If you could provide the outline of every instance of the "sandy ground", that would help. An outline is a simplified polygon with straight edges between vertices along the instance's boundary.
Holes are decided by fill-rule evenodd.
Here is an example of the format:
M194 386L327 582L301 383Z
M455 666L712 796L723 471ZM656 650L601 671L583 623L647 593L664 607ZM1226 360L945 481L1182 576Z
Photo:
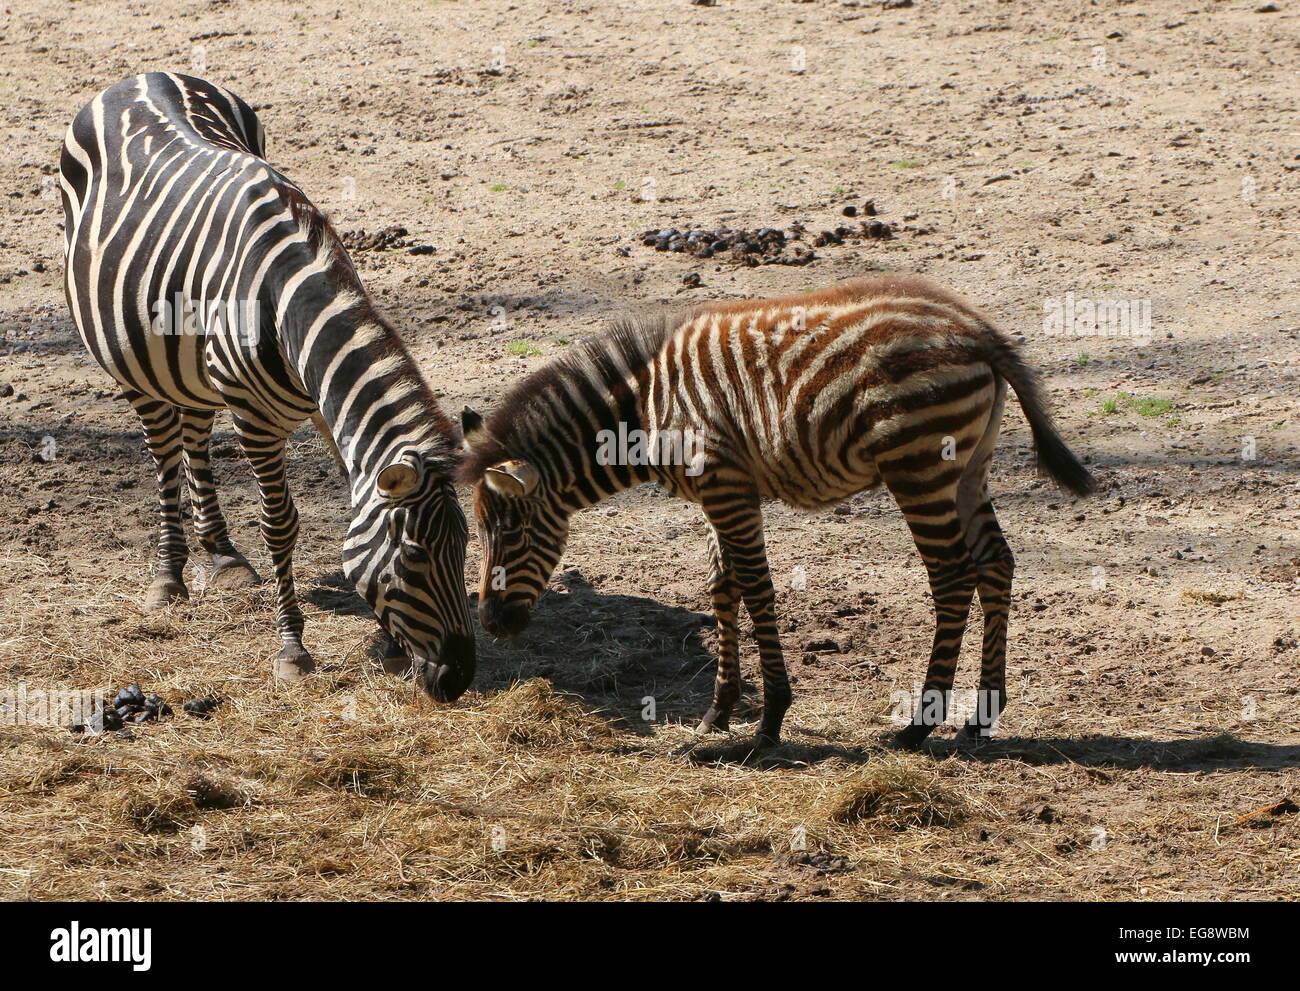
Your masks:
M9 759L0 759L0 892L18 897L303 898L1294 898L1300 878L1300 831L1294 811L1239 818L1300 793L1297 509L1300 505L1300 315L1295 307L1300 181L1300 7L1257 13L1260 3L740 2L331 4L74 4L6 2L0 30L4 194L0 226L0 681L30 689L140 684L176 702L209 691L229 700L211 721L176 719L88 745L55 728L0 727ZM50 181L64 127L84 101L119 78L160 67L199 72L243 95L263 117L270 157L349 232L401 225L434 252L358 251L361 276L412 347L448 408L490 407L506 386L618 314L719 298L772 295L879 270L919 271L971 297L1017 334L1046 377L1066 437L1103 482L1095 500L1075 502L1034 477L1023 416L1011 406L993 471L993 495L1019 565L1010 644L1012 699L995 744L975 755L954 752L948 729L919 757L885 753L896 693L920 681L933 622L922 568L897 509L878 492L823 516L768 509L768 542L796 695L786 748L761 760L687 732L708 704L711 669L702 518L696 508L639 490L579 516L565 561L526 638L508 646L481 639L477 691L443 710L366 665L372 625L338 574L346 497L316 436L299 433L293 479L304 521L297 568L321 675L300 689L271 688L272 607L267 591L201 594L163 618L140 617L156 531L152 478L136 421L78 342L61 292L61 212ZM751 266L653 251L639 234L664 227L835 228L870 199L894 237L818 247L812 264ZM1059 335L1044 318L1068 298L1149 305L1150 337ZM219 478L236 540L265 574L253 486L226 423L218 431ZM203 774L227 781L228 800L204 798ZM971 686L979 640L970 636L960 685Z

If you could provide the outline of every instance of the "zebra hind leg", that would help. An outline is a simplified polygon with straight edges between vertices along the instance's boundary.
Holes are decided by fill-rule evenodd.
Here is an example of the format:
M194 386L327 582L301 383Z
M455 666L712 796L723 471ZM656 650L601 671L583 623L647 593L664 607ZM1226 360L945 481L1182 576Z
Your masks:
M947 719L958 658L976 585L977 570L968 550L957 506L955 484L927 492L924 485L886 475L885 480L905 516L917 547L926 565L936 616L936 627L926 679L913 721L896 735L896 744L906 748L918 748L934 729Z
M763 711L755 743L760 748L779 744L784 717L791 704L792 693L781 647L775 607L775 595L765 550L762 511L757 493L746 479L720 472L703 494L703 509L716 534L720 552L753 623L755 638L758 642L763 683ZM738 665L735 676L738 688Z
M716 621L718 664L712 705L697 728L697 734L728 731L730 715L741 694L741 679L739 661L737 617L739 598L733 573L720 548L716 532L709 528L710 562L709 592Z
M982 742L992 735L998 718L1007 704L1006 681L1006 650L1010 599L1014 569L1014 559L986 494L966 526L966 541L978 569L978 592L984 620L981 674L975 711L960 733L962 742Z
M304 620L296 595L292 564L292 555L298 532L298 513L288 489L285 468L286 435L276 427L236 417L235 424L241 446L251 465L259 488L261 503L261 530L275 569L277 626L284 645L272 664L276 679L296 682L315 669L315 662L302 643Z
M244 556L231 543L226 522L220 508L209 458L209 441L217 411L185 411L182 415L186 475L190 487L196 535L200 544L211 557L213 569L208 584L212 587L238 588L260 584L260 578Z
M128 390L125 395L141 420L145 431L146 443L155 463L161 522L158 550L157 571L143 601L143 610L148 613L160 610L179 599L189 599L183 576L188 554L181 515L182 455L182 422L178 410L170 404Z

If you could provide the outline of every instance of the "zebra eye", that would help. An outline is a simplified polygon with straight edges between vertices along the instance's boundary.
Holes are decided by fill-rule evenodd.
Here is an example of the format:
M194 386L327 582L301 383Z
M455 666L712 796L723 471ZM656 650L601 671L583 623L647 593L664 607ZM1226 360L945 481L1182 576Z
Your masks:
M403 557L408 561L412 563L421 564L427 563L430 559L426 550L418 544L409 544L403 546Z

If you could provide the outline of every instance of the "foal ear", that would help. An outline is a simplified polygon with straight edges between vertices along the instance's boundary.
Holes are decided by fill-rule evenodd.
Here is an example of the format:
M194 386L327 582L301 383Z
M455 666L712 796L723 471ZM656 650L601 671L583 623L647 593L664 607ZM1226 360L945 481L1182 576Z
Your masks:
M469 452L481 441L487 436L482 416L466 405L462 411L461 417L462 437L462 450Z
M495 493L510 497L521 497L531 494L537 487L539 480L537 469L530 463L516 459L501 462L486 469L484 475L484 483Z
M377 478L377 489L380 495L390 501L402 499L414 491L418 484L418 472L408 461L400 461L389 465L381 470Z

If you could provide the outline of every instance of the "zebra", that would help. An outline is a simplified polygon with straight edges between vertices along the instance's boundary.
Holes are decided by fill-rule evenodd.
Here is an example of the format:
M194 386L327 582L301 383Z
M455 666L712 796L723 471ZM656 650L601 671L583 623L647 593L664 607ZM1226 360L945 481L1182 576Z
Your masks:
M189 597L183 576L188 554L181 516L182 473L191 493L195 536L212 561L211 587L251 585L260 579L232 543L217 498L207 450L216 414L227 407L260 492L260 527L275 569L277 627L283 646L272 665L275 677L295 682L315 669L302 640L304 619L296 597L292 565L299 516L285 481L286 439L310 416L334 449L351 485L351 522L342 552L344 571L391 636L385 666L415 674L435 700L457 699L473 678L475 650L463 569L469 530L452 482L459 451L457 424L444 414L398 334L375 310L335 230L299 188L266 161L263 127L248 103L209 81L169 72L151 72L114 84L90 101L70 123L61 153L60 186L65 222L65 289L73 318L90 356L117 381L140 419L156 468L161 524L156 575L143 602L147 612Z
M681 318L625 321L577 346L513 387L487 420L467 407L461 415L466 455L460 479L475 486L474 509L484 553L478 611L484 630L501 637L520 633L565 548L571 514L623 489L650 481L701 507L710 526L708 591L717 623L718 668L712 703L697 731L725 731L741 690L737 620L741 600L753 621L763 681L763 710L756 743L775 744L792 697L778 634L774 587L765 552L761 499L775 499L805 511L824 508L883 484L902 510L928 572L937 622L924 689L911 722L894 739L898 745L915 749L947 715L960 644L976 589L985 617L977 710L961 731L967 741L988 737L1006 702L1006 635L1014 560L994 513L986 482L1009 384L1015 391L1033 433L1039 468L1076 496L1093 492L1096 481L1059 437L1033 373L1010 340L969 303L919 277L890 276L845 281L823 290L778 298L706 304ZM640 433L625 450L610 440L631 438L630 426Z

